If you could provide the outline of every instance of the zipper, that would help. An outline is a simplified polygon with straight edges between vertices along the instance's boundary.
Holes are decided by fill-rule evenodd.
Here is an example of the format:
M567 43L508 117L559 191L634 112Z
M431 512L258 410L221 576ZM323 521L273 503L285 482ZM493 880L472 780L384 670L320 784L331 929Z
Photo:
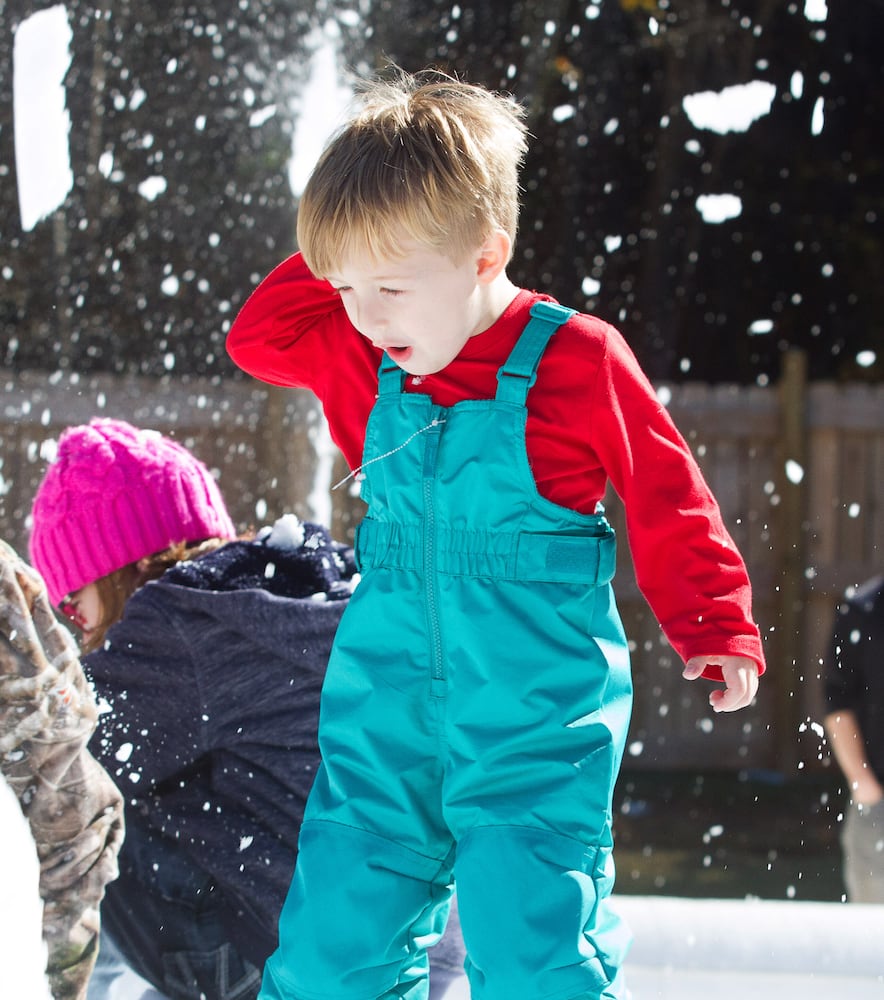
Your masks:
M443 696L446 682L438 601L436 568L437 542L436 533L435 484L437 457L444 420L439 419L443 411L443 407L433 407L432 420L427 429L423 468L422 488L424 508L423 537L423 568L425 584L425 604L430 643L432 695Z

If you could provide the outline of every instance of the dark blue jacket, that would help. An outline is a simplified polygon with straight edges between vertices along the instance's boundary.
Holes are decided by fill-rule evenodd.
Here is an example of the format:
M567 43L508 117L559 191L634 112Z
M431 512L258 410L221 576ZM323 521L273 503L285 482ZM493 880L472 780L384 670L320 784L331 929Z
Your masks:
M90 747L124 792L127 822L175 845L212 878L226 902L232 927L251 939L241 944L248 954L267 954L275 947L277 919L292 875L304 805L319 762L317 735L320 690L334 634L355 580L352 550L332 541L324 528L286 518L251 542L232 542L194 561L179 564L129 598L123 619L109 630L105 647L83 659L99 700L108 703Z

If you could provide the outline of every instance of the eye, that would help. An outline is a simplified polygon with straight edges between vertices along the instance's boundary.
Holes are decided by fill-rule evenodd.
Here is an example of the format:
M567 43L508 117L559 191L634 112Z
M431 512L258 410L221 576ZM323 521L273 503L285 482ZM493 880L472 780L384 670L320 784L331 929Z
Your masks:
M380 290L381 294L392 297L396 297L404 294L403 290L394 289L382 287Z
M341 286L332 286L333 291L337 294L343 294L352 291L352 287L343 285Z

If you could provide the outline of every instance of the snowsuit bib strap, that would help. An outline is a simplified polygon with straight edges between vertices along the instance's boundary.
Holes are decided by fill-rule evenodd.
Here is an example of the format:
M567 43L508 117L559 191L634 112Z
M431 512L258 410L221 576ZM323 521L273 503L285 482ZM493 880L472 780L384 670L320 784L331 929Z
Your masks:
M497 374L498 384L496 399L521 405L525 404L528 391L535 384L537 366L550 339L559 327L568 321L576 311L551 302L537 301L530 309L531 318L510 355Z
M384 353L378 371L378 395L398 394L403 391L407 373L392 360L387 353Z

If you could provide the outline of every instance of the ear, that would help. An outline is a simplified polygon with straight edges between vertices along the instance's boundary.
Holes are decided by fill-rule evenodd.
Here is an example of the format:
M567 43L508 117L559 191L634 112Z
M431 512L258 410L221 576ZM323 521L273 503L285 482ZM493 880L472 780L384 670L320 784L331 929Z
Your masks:
M512 241L506 232L501 229L495 229L486 239L480 248L476 258L477 278L480 283L489 284L495 280L505 269L510 259L512 248Z

